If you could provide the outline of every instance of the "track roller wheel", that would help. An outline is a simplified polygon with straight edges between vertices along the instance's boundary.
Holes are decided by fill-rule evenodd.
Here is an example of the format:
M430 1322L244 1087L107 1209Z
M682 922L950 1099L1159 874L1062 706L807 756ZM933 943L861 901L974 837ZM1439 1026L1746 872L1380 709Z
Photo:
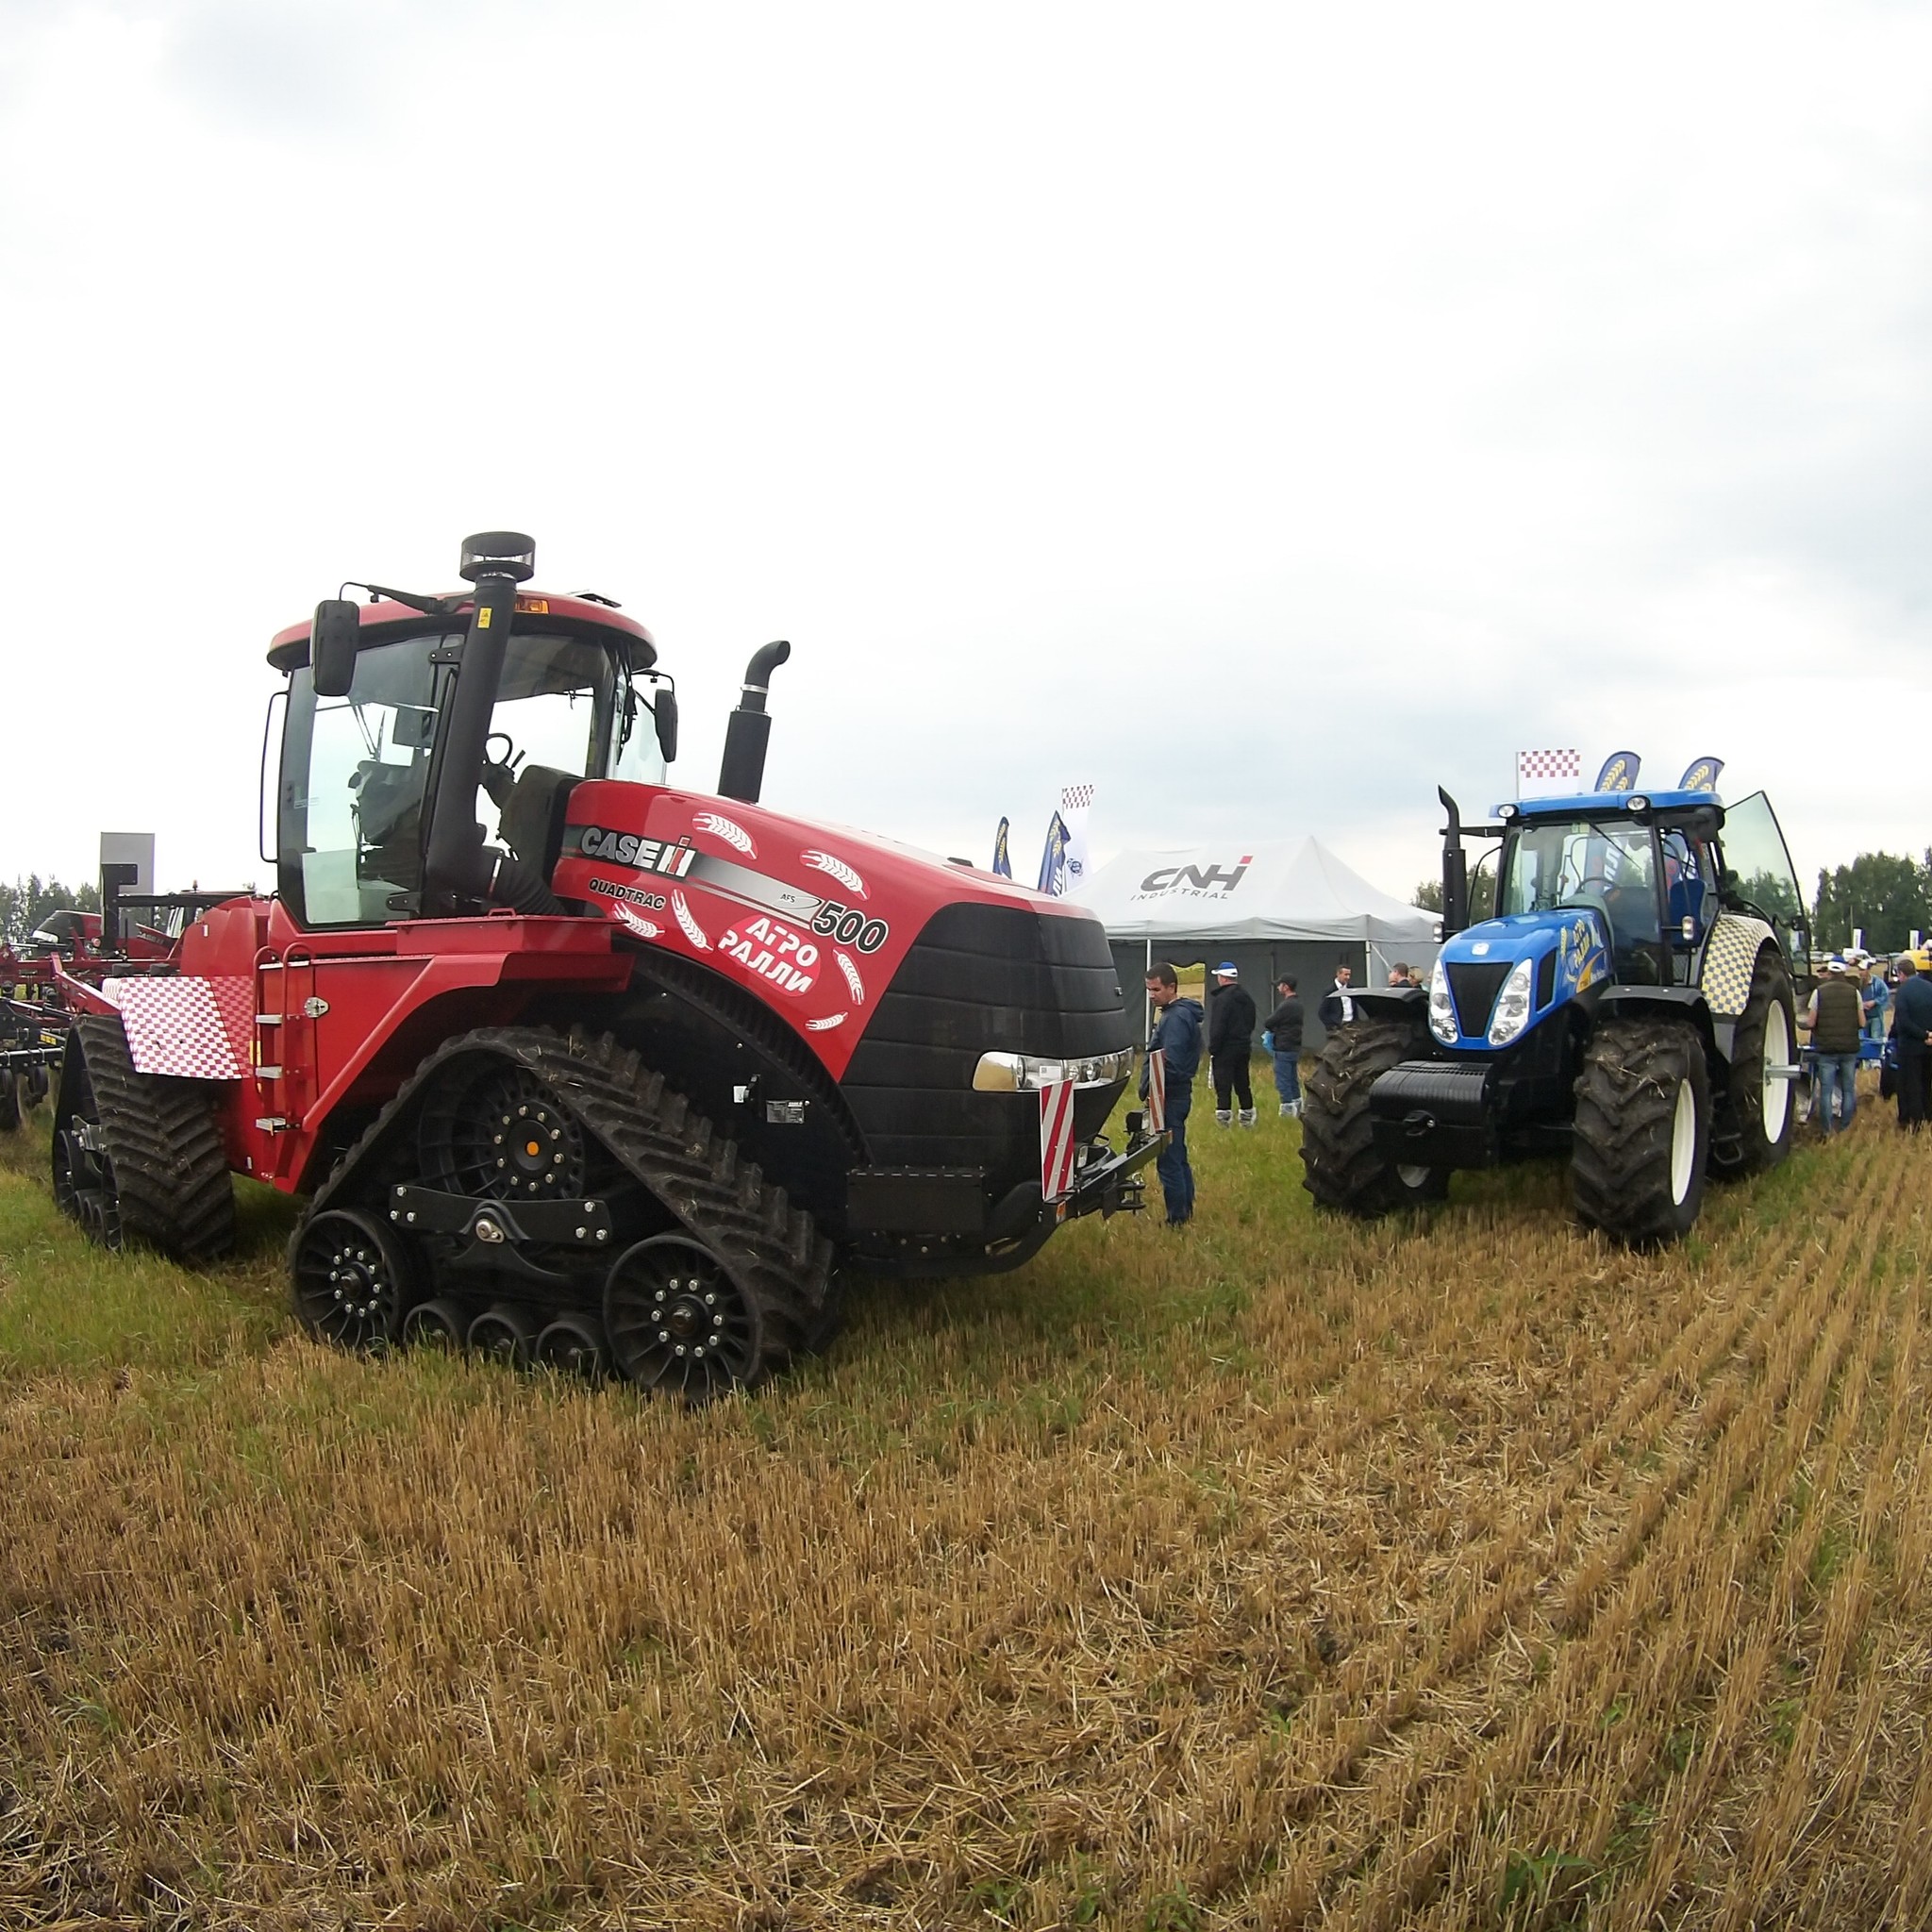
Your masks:
M388 1225L358 1209L333 1209L315 1214L299 1227L291 1243L291 1268L295 1313L310 1335L353 1351L371 1352L385 1348L401 1336L411 1277L408 1256Z
M551 1322L537 1337L534 1357L537 1364L566 1375L589 1381L600 1380L606 1370L605 1347L595 1321L587 1317L564 1316Z
M471 1352L516 1369L527 1366L533 1357L537 1335L535 1324L522 1308L507 1304L494 1304L470 1323L466 1341Z
M614 1359L623 1373L645 1388L683 1395L687 1401L701 1404L735 1385L750 1385L765 1367L765 1330L756 1302L737 1284L719 1256L687 1236L662 1235L639 1242L617 1258L606 1281L605 1322Z
M466 1326L461 1311L456 1303L445 1297L438 1297L412 1307L405 1317L401 1338L406 1346L429 1348L452 1355L461 1353Z

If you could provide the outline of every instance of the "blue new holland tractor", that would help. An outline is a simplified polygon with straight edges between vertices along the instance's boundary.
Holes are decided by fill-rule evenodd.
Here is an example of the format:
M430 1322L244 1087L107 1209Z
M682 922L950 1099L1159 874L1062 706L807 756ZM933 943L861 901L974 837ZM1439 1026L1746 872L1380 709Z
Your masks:
M1496 824L1466 827L1444 791L1443 944L1428 987L1357 992L1352 1022L1332 1031L1304 1098L1305 1186L1321 1205L1366 1216L1444 1196L1451 1172L1551 1152L1570 1155L1577 1218L1626 1245L1652 1246L1680 1239L1697 1220L1706 1175L1740 1176L1776 1165L1788 1152L1793 1122L1794 986L1810 955L1801 896L1777 820L1761 791L1727 808L1711 789L1716 764L1701 759L1675 791L1605 790L1497 807ZM1498 842L1491 877L1494 915L1473 924L1464 833Z

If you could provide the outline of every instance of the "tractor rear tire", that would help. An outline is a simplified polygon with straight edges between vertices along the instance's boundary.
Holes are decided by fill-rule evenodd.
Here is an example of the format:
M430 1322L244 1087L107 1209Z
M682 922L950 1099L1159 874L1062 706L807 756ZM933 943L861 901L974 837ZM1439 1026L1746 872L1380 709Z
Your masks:
M1397 1166L1389 1162L1374 1144L1369 1093L1377 1077L1403 1061L1424 1054L1427 1047L1413 1022L1363 1018L1331 1031L1304 1091L1302 1157L1306 1168L1303 1185L1319 1205L1366 1218L1442 1199L1447 1191L1448 1169Z
M1607 1021L1597 1026L1586 1048L1577 1082L1572 1174L1574 1203L1579 1220L1632 1248L1662 1246L1681 1239L1695 1223L1701 1208L1711 1124L1709 1077L1704 1042L1695 1028L1681 1024L1634 1018Z
M233 1185L208 1082L137 1073L118 1016L84 1016L75 1021L63 1072L54 1134L54 1182L57 1201L98 1244L114 1249L140 1242L187 1265L203 1265L226 1252L235 1238Z
M1741 1177L1776 1167L1789 1154L1796 1114L1794 1082L1767 1074L1767 1068L1790 1064L1797 1050L1790 976L1777 946L1768 943L1760 948L1744 1013L1737 1021L1731 1060L1724 1076L1724 1090L1717 1107L1709 1158L1710 1172L1721 1178Z

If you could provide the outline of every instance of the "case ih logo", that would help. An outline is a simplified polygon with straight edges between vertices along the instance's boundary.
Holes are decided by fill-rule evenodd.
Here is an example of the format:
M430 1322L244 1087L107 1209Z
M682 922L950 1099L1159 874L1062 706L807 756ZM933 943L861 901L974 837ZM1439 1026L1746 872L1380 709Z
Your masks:
M1242 855L1232 867L1221 865L1165 867L1146 874L1135 895L1135 899L1166 896L1206 896L1211 893L1227 894L1237 887L1252 861L1253 855Z

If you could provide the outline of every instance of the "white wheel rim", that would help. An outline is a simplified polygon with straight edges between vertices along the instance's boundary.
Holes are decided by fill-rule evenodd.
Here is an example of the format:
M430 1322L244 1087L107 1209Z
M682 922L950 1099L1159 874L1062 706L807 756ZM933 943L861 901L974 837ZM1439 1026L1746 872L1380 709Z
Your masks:
M1790 1031L1784 1006L1774 1000L1765 1019L1761 1112L1766 1141L1774 1144L1783 1135L1790 1106L1790 1080L1773 1075L1772 1069L1785 1067L1790 1061Z
M1427 1184L1431 1170L1427 1165L1406 1164L1398 1166L1396 1170L1397 1176L1405 1188L1412 1191L1421 1190Z
M1679 1084L1674 1111L1671 1169L1673 1198L1675 1205L1682 1206L1689 1194L1694 1172L1697 1136L1695 1098L1690 1082L1687 1079Z

